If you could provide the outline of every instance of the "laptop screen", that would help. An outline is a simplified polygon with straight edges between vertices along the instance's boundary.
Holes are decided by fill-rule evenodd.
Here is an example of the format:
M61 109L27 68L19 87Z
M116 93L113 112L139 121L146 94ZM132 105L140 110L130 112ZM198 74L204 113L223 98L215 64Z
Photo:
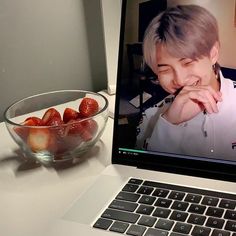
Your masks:
M225 178L225 174L234 175L236 166L236 81L236 62L235 58L236 50L234 46L236 39L236 10L234 1L201 1L201 5L194 5L196 1L174 0L152 0L148 1L136 0L123 1L122 8L120 44L117 84L117 93L115 117L113 152L113 163L128 164L177 172L201 174L216 178Z

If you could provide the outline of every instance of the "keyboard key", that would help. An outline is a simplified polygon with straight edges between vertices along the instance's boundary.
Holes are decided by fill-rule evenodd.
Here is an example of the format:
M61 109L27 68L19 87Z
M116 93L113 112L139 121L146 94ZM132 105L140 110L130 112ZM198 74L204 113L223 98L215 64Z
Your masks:
M114 221L106 219L100 218L99 218L93 226L93 227L101 229L107 230L113 222Z
M125 232L129 225L130 224L126 223L115 221L112 225L109 230L114 232L123 233Z
M167 208L171 205L172 201L172 200L162 198L158 198L156 202L155 201L155 206L159 206L162 207Z
M206 227L207 226L220 229L222 228L225 221L222 219L217 218L209 217L206 223Z
M145 236L167 236L168 234L168 232L166 231L157 229L149 228L146 233Z
M138 222L139 226L140 225L152 227L155 223L157 219L155 217L147 216L142 216Z
M236 232L236 222L234 221L227 221L225 227L225 229L231 231Z
M212 236L230 236L230 232L225 231L216 229L214 229L211 235Z
M171 211L172 210L161 208L156 208L153 214L153 216L159 217L162 218L167 218L169 215Z
M194 203L199 203L202 197L202 196L194 194L187 194L187 195L184 200L184 201Z
M189 204L190 203L178 201L174 201L174 202L171 207L171 209L179 210L184 211L188 208Z
M182 200L184 198L185 194L186 193L175 191L171 191L171 192L168 197L170 199L178 200Z
M139 203L148 204L148 205L152 205L156 199L156 197L150 196L144 196L146 195L142 196L140 200L139 199Z
M216 206L218 204L219 200L218 198L210 197L205 196L202 201L201 204L206 205L212 206Z
M169 192L169 190L161 189L157 189L153 192L153 196L161 197L165 198L168 194Z
M146 227L137 225L131 225L126 233L127 235L138 236L142 236L146 229Z
M113 200L111 204L110 203L109 208L111 208L121 210L133 212L137 207L138 205L137 203L127 202L125 201Z
M171 230L172 227L174 223L174 221L163 219L159 219L155 226L155 228L157 228L165 230Z
M224 216L225 219L236 220L236 211L228 210L227 210Z
M206 212L206 215L211 216L217 217L221 217L223 214L224 210L219 208L209 207Z
M135 223L138 219L140 215L138 214L127 212L120 211L111 209L106 209L102 215L103 218L106 218L116 220L122 221L130 223Z
M222 199L219 205L219 207L220 207L228 209L235 209L236 205L236 201L232 201L227 199Z
M150 215L152 212L154 208L153 206L141 205L140 205L137 210L136 212L141 214Z
M204 227L200 226L195 226L192 232L192 236L209 236L211 231L211 229L209 228Z
M139 185L142 184L143 180L134 178L132 178L127 182L130 184L135 184Z
M189 214L184 212L178 211L173 211L170 217L170 219L178 221L183 221L181 222L185 221L188 215Z
M121 192L115 197L117 198L115 199L128 201L135 202L139 199L141 195L139 194L132 193L126 192Z
M187 222L190 223L199 225L203 225L206 219L206 216L203 216L195 214L191 214L190 217L189 217Z
M130 184L126 184L122 190L123 191L132 192L136 192L136 190L140 187L138 185Z
M200 214L203 214L206 208L206 206L199 205L195 204L191 204L191 205L188 210L188 212Z
M188 234L190 231L192 227L192 225L184 223L177 222L174 227L173 230L175 232L184 234Z
M178 233L171 233L170 236L186 236L186 235Z
M142 186L138 189L137 193L148 195L150 195L154 189L155 188L150 187Z

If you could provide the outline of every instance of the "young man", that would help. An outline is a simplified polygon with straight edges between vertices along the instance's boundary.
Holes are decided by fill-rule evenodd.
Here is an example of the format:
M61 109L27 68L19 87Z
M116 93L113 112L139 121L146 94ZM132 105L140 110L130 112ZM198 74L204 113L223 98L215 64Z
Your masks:
M170 93L173 97L173 103L163 102L162 112L158 111L149 117L151 121L155 120L155 124L147 146L147 150L217 158L222 158L231 160L236 159L236 147L233 146L236 141L236 89L233 81L224 78L220 70L218 63L220 45L219 38L217 21L213 15L205 9L196 5L182 5L168 9L153 19L146 31L143 46L144 58L147 64L153 71L157 75L159 82L163 89Z

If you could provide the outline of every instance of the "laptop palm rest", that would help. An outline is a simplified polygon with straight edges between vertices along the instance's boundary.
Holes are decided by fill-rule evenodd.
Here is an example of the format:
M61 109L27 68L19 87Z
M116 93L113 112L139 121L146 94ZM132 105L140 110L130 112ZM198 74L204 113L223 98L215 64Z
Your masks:
M62 218L66 220L78 222L84 224L91 224L95 220L97 215L108 205L110 200L117 194L119 190L124 184L127 178L123 178L119 176L114 176L102 175L98 177L98 178L87 191L83 194L73 203L71 207Z

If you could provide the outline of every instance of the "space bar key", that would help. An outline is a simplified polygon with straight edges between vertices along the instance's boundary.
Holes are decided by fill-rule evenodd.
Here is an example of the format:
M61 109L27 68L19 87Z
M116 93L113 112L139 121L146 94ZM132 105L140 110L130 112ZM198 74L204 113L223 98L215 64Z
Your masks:
M104 213L103 213L101 217L110 219L122 221L130 223L135 223L138 219L140 215L138 214L126 212L121 211L117 210L110 209L106 209Z

